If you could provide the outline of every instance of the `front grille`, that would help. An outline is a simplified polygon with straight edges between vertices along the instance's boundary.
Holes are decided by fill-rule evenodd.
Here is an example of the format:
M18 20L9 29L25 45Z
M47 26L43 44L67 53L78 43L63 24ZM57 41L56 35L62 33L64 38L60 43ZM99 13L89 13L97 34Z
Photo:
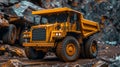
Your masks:
M33 29L32 32L32 41L45 41L46 39L46 29L42 28L36 28L38 29Z

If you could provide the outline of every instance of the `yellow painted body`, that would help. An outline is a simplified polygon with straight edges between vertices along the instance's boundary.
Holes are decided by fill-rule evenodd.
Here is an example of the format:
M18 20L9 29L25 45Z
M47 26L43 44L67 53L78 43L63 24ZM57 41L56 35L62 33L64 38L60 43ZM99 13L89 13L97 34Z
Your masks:
M82 17L81 20L81 29L83 37L85 38L101 30L100 29L100 28L98 23L96 22L85 19Z
M46 9L37 11L33 11L32 14L36 15L45 16L43 15L48 16L54 14L54 15L58 15L63 13L64 14L68 14L67 20L64 22L59 22L61 23L57 22L57 21L51 24L49 22L45 24L42 24L34 26L31 27L30 31L23 32L25 33L23 34L28 36L23 36L24 39L29 39L29 42L25 42L24 41L23 46L30 47L55 47L56 44L54 43L58 40L63 39L69 34L67 33L73 33L78 35L73 35L75 36L80 35L81 37L77 40L81 40L79 42L84 38L86 38L100 31L99 24L96 22L85 19L83 17L82 13L79 12L65 7L66 8L62 8ZM45 40L39 41L41 40L34 40L33 42L32 36L33 38L33 34L32 31L36 29L44 29L44 31L46 31L45 35L43 36L46 36ZM77 16L77 20L73 21L73 23L71 23L70 19L71 21L70 17L74 15L75 13ZM38 34L38 38L40 38L39 36ZM71 34L72 37L73 34ZM78 30L77 28L78 25ZM62 15L61 17L63 17ZM42 31L41 33L43 33Z

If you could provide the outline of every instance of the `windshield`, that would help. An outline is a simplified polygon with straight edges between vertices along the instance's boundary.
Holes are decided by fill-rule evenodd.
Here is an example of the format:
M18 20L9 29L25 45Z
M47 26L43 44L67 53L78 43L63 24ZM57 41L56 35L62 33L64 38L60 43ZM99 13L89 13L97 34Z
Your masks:
M44 24L48 24L46 23L52 24L58 22L59 23L63 22L67 22L68 14L66 13L63 13L59 14L48 15L44 16L46 15L43 16L42 14L41 18L41 22L39 23Z

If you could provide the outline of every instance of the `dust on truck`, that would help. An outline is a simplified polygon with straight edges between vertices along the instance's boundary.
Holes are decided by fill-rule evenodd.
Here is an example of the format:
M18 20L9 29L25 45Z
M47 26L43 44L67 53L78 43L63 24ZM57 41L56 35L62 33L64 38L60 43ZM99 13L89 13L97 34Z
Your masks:
M99 32L100 31L99 24L96 22L85 19L83 17L82 13L79 12L75 10L70 9L70 8L65 7L63 8L46 9L37 11L33 11L32 14L36 15L40 15L41 16L40 25L32 26L30 30L26 30L24 33L23 37L24 39L23 46L25 46L25 50L26 54L29 59L43 59L45 55L48 51L51 51L55 53L57 57L61 59L61 60L66 62L73 61L77 60L80 56L83 56L87 58L95 58L97 56L98 50L97 42L95 34Z

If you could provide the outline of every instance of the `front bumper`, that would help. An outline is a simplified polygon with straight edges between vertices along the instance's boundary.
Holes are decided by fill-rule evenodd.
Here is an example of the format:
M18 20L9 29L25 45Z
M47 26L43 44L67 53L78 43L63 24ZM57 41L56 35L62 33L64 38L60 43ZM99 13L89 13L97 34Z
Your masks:
M23 43L23 46L28 47L54 47L54 43Z

